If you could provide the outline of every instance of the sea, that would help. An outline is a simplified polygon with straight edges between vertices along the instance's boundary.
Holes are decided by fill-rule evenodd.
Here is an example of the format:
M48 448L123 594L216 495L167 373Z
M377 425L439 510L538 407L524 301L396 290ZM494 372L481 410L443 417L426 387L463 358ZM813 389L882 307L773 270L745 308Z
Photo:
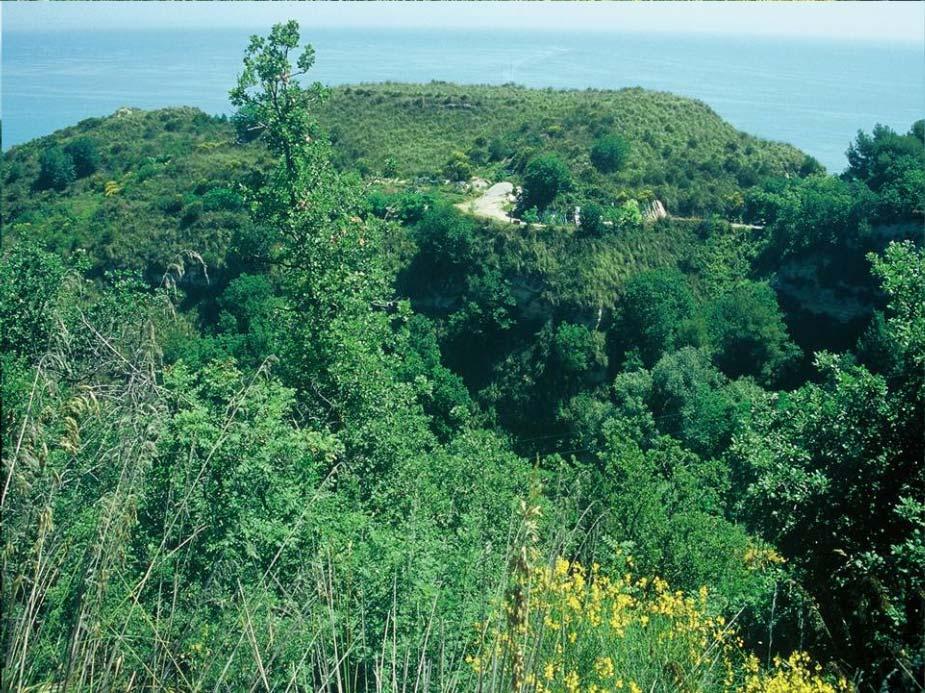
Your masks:
M426 82L437 80L474 84L515 83L531 87L616 89L636 86L699 98L737 128L762 138L791 143L818 159L832 173L846 167L845 151L859 130L869 130L878 122L905 133L915 120L925 117L925 58L922 44L858 40L752 37L696 34L437 29L303 28L302 35L316 49L317 61L310 77L330 85L383 81ZM196 106L211 114L230 113L227 95L237 76L250 30L201 28L115 31L47 32L32 30L4 31L2 45L2 145L6 149L90 117L110 114L122 106L153 108L180 105Z

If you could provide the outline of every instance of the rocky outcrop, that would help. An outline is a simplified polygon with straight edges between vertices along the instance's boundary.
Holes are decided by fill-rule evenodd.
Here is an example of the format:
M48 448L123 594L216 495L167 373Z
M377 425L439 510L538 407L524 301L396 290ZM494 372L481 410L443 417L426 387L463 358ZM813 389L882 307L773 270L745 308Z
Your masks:
M643 218L647 221L656 221L667 218L668 214L666 209L661 201L656 199L651 202L643 206L642 212Z

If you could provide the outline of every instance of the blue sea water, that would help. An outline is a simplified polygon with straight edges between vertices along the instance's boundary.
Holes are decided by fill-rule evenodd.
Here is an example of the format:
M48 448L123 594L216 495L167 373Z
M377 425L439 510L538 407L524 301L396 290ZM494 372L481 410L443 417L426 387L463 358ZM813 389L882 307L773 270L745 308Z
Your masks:
M925 62L922 44L668 34L525 31L319 29L303 26L303 36L316 47L317 61L314 78L330 85L359 82L444 80L465 83L499 84L511 81L531 87L580 88L618 88L634 86L673 92L702 100L738 128L764 138L792 143L820 160L832 172L845 168L844 152L857 131L881 122L903 132L925 113ZM236 77L249 30L155 30L64 32L4 31L2 51L2 108L4 148L27 141L92 116L108 115L121 106L152 108L174 105L194 105L210 113L230 112L226 96Z

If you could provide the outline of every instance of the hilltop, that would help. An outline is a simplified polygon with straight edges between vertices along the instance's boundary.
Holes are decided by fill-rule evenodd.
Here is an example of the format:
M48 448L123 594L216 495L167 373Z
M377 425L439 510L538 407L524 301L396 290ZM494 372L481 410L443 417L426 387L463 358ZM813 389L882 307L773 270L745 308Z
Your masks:
M702 102L670 94L633 88L616 91L532 89L516 86L463 86L440 82L425 84L369 84L334 89L319 117L332 136L342 162L359 166L362 170L381 173L390 159L401 177L427 176L445 169L455 152L463 155L473 173L496 179L503 171L522 173L530 158L540 152L560 153L581 185L601 198L608 194L637 195L647 192L664 201L670 211L677 214L742 213L736 206L736 194L770 176L795 175L814 166L802 152L790 145L769 142L738 131ZM590 151L597 138L618 132L630 145L628 158L619 171L609 174L599 172L590 162Z
M672 213L741 215L745 192L767 178L797 173L807 157L791 146L766 142L737 131L702 103L668 94L632 89L615 92L534 90L517 87L467 87L435 82L427 85L366 85L334 89L317 116L333 142L336 163L368 177L368 185L384 177L390 189L440 190L449 161L455 159L457 177L481 176L519 180L529 159L541 150L560 153L576 181L574 194L601 200L660 199ZM190 108L171 108L148 112L126 108L108 117L87 119L76 125L12 149L4 154L4 213L8 241L27 235L62 253L85 249L96 271L115 268L140 269L153 282L182 254L195 251L213 271L221 271L232 259L225 256L231 238L250 223L237 186L267 170L271 159L261 143L240 141L234 122ZM57 189L37 186L42 152L89 139L99 154L94 170ZM618 130L631 144L628 161L615 173L601 173L589 163L589 152L597 136Z

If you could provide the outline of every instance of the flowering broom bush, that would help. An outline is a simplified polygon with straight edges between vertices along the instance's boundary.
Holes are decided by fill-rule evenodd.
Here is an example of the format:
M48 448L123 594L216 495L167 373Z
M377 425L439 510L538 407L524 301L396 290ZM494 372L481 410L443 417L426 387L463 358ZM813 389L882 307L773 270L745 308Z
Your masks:
M552 565L528 566L529 548L515 564L511 584L501 605L485 623L479 625L479 638L474 653L467 658L482 690L500 690L578 693L678 691L719 691L833 693L850 690L846 681L829 682L805 654L795 653L785 660L776 659L771 668L762 668L756 656L746 654L734 623L711 613L708 590L703 586L695 596L672 590L663 579L633 576L631 558L626 558L626 573L620 576L607 576L594 563L590 568L558 557Z

